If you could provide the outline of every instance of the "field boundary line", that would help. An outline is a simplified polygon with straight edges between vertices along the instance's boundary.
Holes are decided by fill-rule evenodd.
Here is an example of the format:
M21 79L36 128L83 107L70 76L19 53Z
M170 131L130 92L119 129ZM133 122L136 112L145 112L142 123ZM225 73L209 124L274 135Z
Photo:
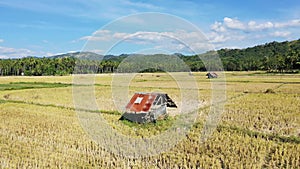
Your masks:
M228 130L247 135L252 138L262 138L262 139L276 142L289 143L293 143L300 144L300 137L294 136L287 136L281 135L274 133L266 133L258 131L251 130L240 127L235 126L219 125L217 128L218 131L224 130Z
M23 104L39 106L45 107L49 107L65 109L75 111L75 110L87 112L92 113L99 113L110 114L121 115L121 113L117 111L100 110L96 110L80 109L76 109L72 107L61 106L59 105L49 104L45 104L29 102L17 100L8 100L0 99L0 104L7 103Z

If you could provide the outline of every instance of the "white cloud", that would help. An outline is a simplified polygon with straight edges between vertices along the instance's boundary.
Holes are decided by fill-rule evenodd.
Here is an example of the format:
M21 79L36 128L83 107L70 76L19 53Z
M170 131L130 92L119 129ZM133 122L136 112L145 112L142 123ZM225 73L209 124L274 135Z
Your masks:
M131 34L129 34L125 37L127 41L130 41L135 43L135 42L139 43L140 42L153 43L161 41L164 37L162 36L166 36L172 38L172 36L171 34L167 35L169 33L152 32L141 31Z
M177 52L190 52L195 51L195 52L212 50L214 48L213 47L209 42L207 38L199 32L189 32L182 30L177 30L179 31L171 32L137 32L133 34L128 35L127 37L127 41L130 41L134 43L145 44L147 43L156 44L156 48L161 49L169 50L173 50Z
M117 32L113 34L112 37L115 38L119 39L123 39L130 34L127 33L119 32Z
M292 20L284 22L278 22L273 25L277 28L279 28L292 27L296 27L300 26L300 19L294 19L296 20Z
M208 33L209 41L210 43L215 44L225 43L231 41L232 41L238 42L243 40L247 37L245 35L237 33L231 32L219 33L213 32L209 34Z
M241 21L236 18L225 17L222 22L216 22L210 26L211 32L207 33L209 38L210 42L217 46L236 46L248 44L257 43L257 42L261 43L262 39L271 38L275 40L278 38L290 39L292 34L296 34L293 28L300 27L300 19L291 20L278 22L264 21L264 22L252 20L248 21ZM245 47L244 45L240 47Z
M26 49L21 49L23 48L17 49L8 47L4 47L0 46L0 58L19 58L28 56L33 54L34 53L30 50Z
M30 56L50 56L54 55L53 53L40 51L33 51L29 49L21 48L16 48L0 46L0 57L1 59L16 58L20 58Z
M247 29L250 30L254 31L256 30L260 30L272 28L274 27L274 24L271 22L267 22L258 24L254 21L250 21L249 20Z
M214 32L210 34L209 37L211 43L219 43L224 42L230 39L229 37L225 37L225 35L223 34L219 34Z
M245 29L245 25L240 21L238 19L234 19L227 17L225 17L223 21L224 25L225 25L229 28L234 29L241 29L241 30Z
M257 22L252 20L247 23L245 23L235 18L224 17L223 22L216 22L212 25L211 26L211 30L217 32L224 32L228 31L228 29L236 30L240 30L248 32L259 31L267 29L282 28L292 27L296 27L300 26L300 19L291 20L283 22L273 22L269 21L258 23Z
M270 34L270 35L275 37L279 37L288 38L291 34L291 32L285 31L276 31Z
M226 32L227 31L225 27L223 26L221 22L215 22L212 26L211 24L211 29L216 32Z
M241 30L246 31L255 31L272 28L274 27L274 25L273 23L269 21L261 23L257 23L256 21L249 21L247 24L235 18L234 19L227 17L226 16L223 20L223 23L219 22L218 21L216 26L216 22L212 27L214 31L219 30L216 32L221 32L225 30L227 29L225 28Z
M168 43L164 45L165 46L159 45L155 46L154 49L159 50L160 54L162 50L163 51L167 54L168 53L174 53L179 52L179 51L183 53L184 52L189 52L190 54L191 50L184 45L182 44L176 44ZM153 53L158 53L158 52L154 50L154 51L151 52Z
M99 54L103 54L105 52L103 50L99 49L93 49L95 50L90 50L86 52L91 52Z
M5 41L2 39L0 39L0 43L3 43Z
M99 29L101 30L97 30L97 31L92 34L94 35L98 35L109 34L112 32L109 30L105 30Z
M201 34L197 32L187 32L183 30L179 30L174 32L160 32L142 31L138 31L133 33L119 32L112 32L108 30L99 30L92 35L90 36L84 36L78 39L81 40L102 41L124 40L126 41L135 42L137 43L141 41L146 41L150 43L156 42L160 42L160 40L167 39L171 39L174 41L186 41L187 43L193 41L197 41L205 39L205 37Z
M49 52L41 52L44 53L43 56L50 57L50 56L54 56L56 54Z
M110 30L97 30L97 31L92 34L94 35L89 36L85 36L80 38L79 40L97 41L110 41L112 37L111 32Z
M122 43L134 45L148 45L149 48L153 47L157 49L165 49L169 50L173 49L179 53L181 49L186 52L190 48L195 51L199 51L212 50L213 48L206 37L202 33L198 32L179 30L167 32L167 31L163 32L147 31L139 31L130 33L126 32L114 32L106 30L99 30L91 36L85 36L80 38L79 40L90 40L95 42L94 46L102 46L98 44L111 44L113 45L119 41L123 41Z

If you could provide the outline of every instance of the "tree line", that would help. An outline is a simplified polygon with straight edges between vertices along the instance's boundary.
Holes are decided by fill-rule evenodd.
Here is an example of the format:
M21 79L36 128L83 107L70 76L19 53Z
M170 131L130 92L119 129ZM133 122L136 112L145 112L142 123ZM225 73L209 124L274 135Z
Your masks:
M217 70L222 68L227 71L248 71L263 70L269 72L299 72L300 68L300 39L295 41L273 42L243 49L221 49L217 51L210 51L204 54L186 56L181 54L167 55L162 54L148 55L129 55L123 54L119 56L115 56L101 57L101 61L98 59L100 55L88 53L81 52L77 54L84 57L76 57L76 54L67 54L57 57L45 57L41 58L35 57L29 57L17 59L0 59L0 76L17 76L21 75L32 76L61 75L67 75L75 73L101 73L124 72L146 72L169 71L205 71L215 69ZM218 65L216 57L218 55L222 62L222 65Z

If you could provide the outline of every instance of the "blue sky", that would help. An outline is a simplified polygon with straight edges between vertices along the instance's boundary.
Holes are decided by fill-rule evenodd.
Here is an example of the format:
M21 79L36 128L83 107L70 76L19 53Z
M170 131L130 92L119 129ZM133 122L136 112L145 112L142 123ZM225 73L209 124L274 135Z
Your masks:
M262 44L273 41L295 40L300 38L300 1L294 0L256 0L242 1L224 0L220 1L208 0L183 1L165 0L156 0L152 1L146 0L141 1L127 0L63 0L0 0L0 58L14 58L32 55L37 56L50 56L56 54L74 51L89 50L85 45L88 40L93 40L92 34L106 37L105 41L97 42L99 46L93 48L95 52L107 54L107 50L102 49L102 45L113 44L113 41L108 42L107 38L114 37L123 37L135 35L135 39L116 47L111 52L114 54L129 53L136 53L154 48L158 51L164 49L157 43L144 43L148 40L153 40L153 36L149 36L149 33L156 36L165 36L192 37L191 43L197 43L193 33L189 30L183 30L183 28L168 31L166 26L159 29L136 29L135 24L127 25L131 31L125 31L125 26L115 30L112 26L115 20L121 17L146 12L155 12L168 14L182 18L191 23L200 29L207 39L207 43L209 43L217 49L224 48L242 48ZM173 46L167 45L170 53L179 51L181 45L172 41ZM143 44L138 37L137 32L143 32ZM162 22L156 22L162 25L169 25L168 21ZM158 40L167 44L164 40L160 39ZM98 38L99 41L105 38ZM157 17L157 21L161 19Z

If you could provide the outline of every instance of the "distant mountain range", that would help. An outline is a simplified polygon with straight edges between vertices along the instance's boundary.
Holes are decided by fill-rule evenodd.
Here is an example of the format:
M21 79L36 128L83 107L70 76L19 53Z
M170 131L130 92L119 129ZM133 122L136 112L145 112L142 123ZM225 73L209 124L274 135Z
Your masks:
M184 55L180 53L173 53L189 65L192 71L201 71L206 70L199 56L205 57L209 57L217 53L223 63L224 69L229 71L246 70L260 70L277 71L281 72L283 71L300 70L300 39L298 40L279 42L272 42L242 49L222 49L215 51L209 51L203 54L197 55ZM150 56L152 55L134 54L108 55L105 56L90 52L77 52L73 53L68 53L60 55L53 56L50 58L65 58L67 57L84 59L89 60L99 60L116 62L117 65L125 58L129 56L143 55L144 56ZM164 54L154 54L151 56L158 56L156 55L167 56L171 56Z
M75 52L73 53L68 53L57 55L55 55L48 58L55 58L53 59L60 58L69 58L67 57L76 58L94 58L94 59L98 58L102 58L105 56L91 52Z
M123 58L129 56L140 55L144 55L142 54L129 54L113 55L101 55L96 53L90 52L71 52L73 53L69 53L61 54L48 57L51 58L69 58L67 57L76 58L92 60L109 60L114 59L112 60L119 58L119 57Z
M64 75L76 73L109 73L114 72L117 70L123 72L133 72L139 69L145 69L138 71L145 72L154 72L166 70L171 71L205 71L215 69L213 70L240 71L249 71L264 70L268 72L291 73L295 73L300 72L300 38L299 40L280 42L272 42L256 46L243 49L222 49L215 51L210 51L206 53L198 55L184 55L179 53L175 53L171 55L163 54L154 54L150 55L142 54L101 55L91 52L79 52L69 53L47 57L28 57L17 59L0 59L0 75L6 76L23 74L32 76L53 75ZM222 60L221 64L218 64L218 57ZM189 70L184 67L179 66L182 65L186 65ZM119 70L119 64L123 64Z
M219 55L221 58L230 56L233 57L238 54L241 54L241 57L246 55L246 57L249 52L253 53L253 51L258 53L256 55L258 56L263 53L267 56L270 55L270 52L274 54L277 53L284 54L289 51L294 50L299 51L300 45L300 39L298 40L291 41L277 42L272 42L242 49L232 49L224 48L216 51ZM129 56L140 55L145 55L143 54L132 54L110 55L103 55L91 52L74 52L72 53L68 53L51 56L48 58L69 58L67 57L94 60L114 60L118 58L119 57L124 58ZM172 55L175 55L179 57L189 56L191 55L184 55L180 53L175 53ZM206 52L208 53L204 53L204 55L210 53L211 51Z

